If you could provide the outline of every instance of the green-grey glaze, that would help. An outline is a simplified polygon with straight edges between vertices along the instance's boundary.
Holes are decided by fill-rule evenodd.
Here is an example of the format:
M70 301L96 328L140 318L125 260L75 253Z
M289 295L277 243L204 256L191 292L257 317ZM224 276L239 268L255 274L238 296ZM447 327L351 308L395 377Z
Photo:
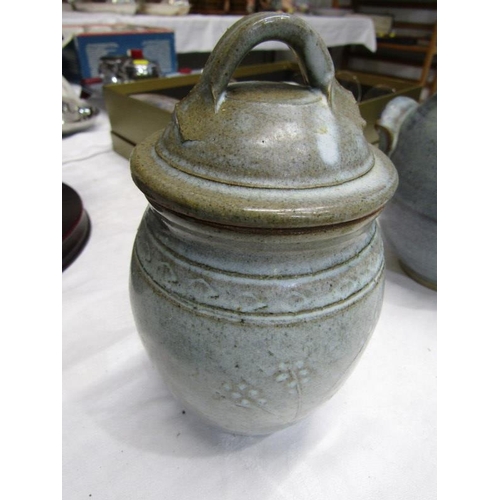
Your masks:
M265 13L245 17L230 28L213 51L198 83L186 98L177 105L171 121L163 132L155 134L136 147L131 159L132 176L139 187L156 206L215 223L259 228L313 227L344 222L372 214L389 200L397 186L397 173L387 157L368 144L363 135L363 120L353 96L335 81L332 60L323 42L304 20L290 15ZM310 86L255 82L227 84L239 61L253 45L270 39L284 40L295 50Z
M146 349L172 390L185 405L213 424L231 432L246 434L266 434L287 426L305 417L317 406L331 397L349 373L366 345L378 318L382 300L384 268L382 244L377 225L373 220L340 229L301 234L260 234L231 231L181 219L173 215L165 218L150 208L145 215L138 232L132 261L131 284L131 299L137 326Z
M267 434L297 422L333 395L352 370L375 327L382 304L384 277L383 249L376 218L397 187L397 174L390 160L363 140L361 119L353 98L335 82L332 61L322 41L301 18L280 14L260 14L245 17L225 34L212 54L199 85L177 107L171 124L136 147L131 162L133 178L150 202L137 234L131 263L130 296L136 324L146 350L172 390L186 406L212 424L232 433ZM309 86L268 83L228 84L231 74L246 52L259 42L271 39L286 41L298 54Z
M404 269L413 279L430 288L437 289L437 93L420 104L406 97L399 97L390 102L384 111L378 124L389 150L391 158L398 170L400 182L395 195L388 205L382 223L384 233L394 249Z

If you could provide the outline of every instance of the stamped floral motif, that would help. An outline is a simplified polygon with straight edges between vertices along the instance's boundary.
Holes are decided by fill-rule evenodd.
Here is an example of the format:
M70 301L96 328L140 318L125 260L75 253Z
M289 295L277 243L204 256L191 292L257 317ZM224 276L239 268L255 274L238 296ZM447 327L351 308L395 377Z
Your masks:
M252 386L246 382L244 381L237 384L232 384L227 382L223 384L221 390L215 392L217 398L229 400L236 406L250 409L253 408L259 409L267 413L273 413L266 408L267 401L263 396L262 391Z
M219 292L215 288L202 278L197 278L189 280L188 284L190 288L194 290L198 293L205 297L210 298L219 298Z
M168 263L164 262L162 265L162 272L164 276L166 281L170 283L178 283L178 279L176 274L172 268Z
M288 301L289 305L293 307L297 307L301 306L306 303L307 299L307 297L306 296L302 294L297 292L294 292L289 295Z
M266 303L262 302L257 296L252 293L242 293L238 299L240 305L238 309L243 312L253 312L264 309L268 307Z
M143 245L143 256L146 262L151 262L152 258L151 253L151 249L149 244L147 240L145 239L144 238Z
M296 416L300 413L302 406L302 400L303 386L309 382L310 376L310 369L306 367L304 361L300 360L294 362L281 362L278 366L278 371L275 373L274 378L277 383L282 384L286 387L288 393L297 397L297 403Z

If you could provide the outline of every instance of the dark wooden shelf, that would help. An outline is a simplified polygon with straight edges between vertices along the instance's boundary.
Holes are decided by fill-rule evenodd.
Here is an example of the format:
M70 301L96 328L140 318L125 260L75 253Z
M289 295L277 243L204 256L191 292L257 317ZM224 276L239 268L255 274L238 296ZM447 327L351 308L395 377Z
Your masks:
M389 8L402 9L425 10L437 10L437 2L408 2L394 1L372 0L367 0L359 1L353 0L352 3L356 11L360 6L367 7L376 7Z
M399 29L417 30L426 31L432 31L434 27L434 24L428 23L402 22L404 21L394 21L393 26L396 30Z
M384 42L378 42L377 45L377 49L388 49L406 52L416 52L426 54L430 49L430 45L419 45L417 44L413 45L399 44Z
M354 11L360 14L388 16L387 10L391 9L393 21L391 28L393 37L385 37L377 39L377 50L374 54L350 47L348 57L385 64L389 63L417 68L421 68L419 83L424 87L430 88L431 92L435 91L437 79L437 23L429 23L435 16L427 14L422 18L422 11L437 11L437 1L430 0L421 2L416 1L378 0L351 0L351 5ZM379 66L380 72L391 71L390 67ZM347 57L344 64L348 66ZM396 74L400 69L394 68ZM419 18L424 22L418 22ZM433 71L431 76L429 70Z
M385 63L396 64L408 66L418 68L422 68L422 60L410 60L406 58L399 56L395 54L388 55L384 54L374 54L367 51L365 52L357 51L351 53L351 58L356 59L360 59L370 61L377 61ZM434 60L430 65L430 69L437 69L437 61Z

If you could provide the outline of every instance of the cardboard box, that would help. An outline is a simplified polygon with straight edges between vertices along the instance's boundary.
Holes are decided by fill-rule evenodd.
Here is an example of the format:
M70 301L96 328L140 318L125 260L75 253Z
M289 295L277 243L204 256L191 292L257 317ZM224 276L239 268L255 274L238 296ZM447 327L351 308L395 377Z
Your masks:
M131 49L141 49L145 58L158 64L162 76L177 72L177 62L174 31L168 29L120 24L113 25L99 24L97 25L64 25L64 34L72 36L72 48L75 52L79 68L79 76L81 80L91 79L100 77L98 69L100 58L104 56L110 56L127 55L127 51Z
M166 127L171 117L171 112L149 102L135 98L133 94L142 94L161 95L181 100L199 80L199 74L191 74L129 83L108 85L103 88L105 102L111 125L113 146L114 150L128 159L134 146L153 133ZM397 96L405 95L418 101L422 88L418 83L356 72L355 75L361 86L361 91L367 95L370 89L392 88L392 92L359 102L360 113L367 123L364 132L366 139L373 144L378 143L378 135L374 126L382 111L390 100ZM239 81L257 80L276 81L298 81L301 72L296 62L285 61L276 63L248 66L240 66L232 76Z

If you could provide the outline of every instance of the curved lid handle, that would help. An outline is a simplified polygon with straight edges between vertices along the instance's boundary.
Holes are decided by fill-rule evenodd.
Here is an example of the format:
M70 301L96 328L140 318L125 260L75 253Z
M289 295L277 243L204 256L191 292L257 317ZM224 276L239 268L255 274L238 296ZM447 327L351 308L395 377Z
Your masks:
M217 109L234 72L247 54L257 45L263 42L274 40L286 43L296 55L304 78L311 87L319 89L329 100L331 93L331 88L334 77L334 69L331 57L325 44L315 31L304 21L300 18L289 14L273 13L266 12L248 15L238 21L227 30L218 43L209 57L202 74L200 80L192 92L199 92L204 98L205 102L214 104Z

